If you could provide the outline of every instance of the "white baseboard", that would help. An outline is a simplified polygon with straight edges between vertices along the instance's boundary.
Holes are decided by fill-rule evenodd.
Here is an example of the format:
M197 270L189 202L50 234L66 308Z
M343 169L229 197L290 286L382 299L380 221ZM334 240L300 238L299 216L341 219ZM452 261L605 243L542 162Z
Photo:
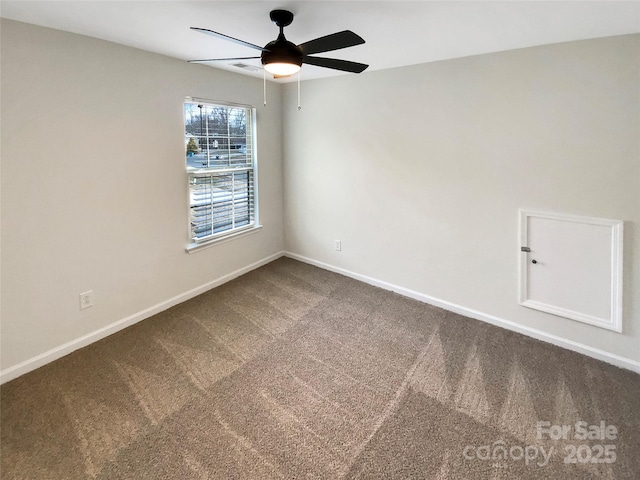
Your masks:
M22 375L97 341L181 303L190 299L264 265L283 256L285 252L279 252L200 286L183 293L94 331L13 366L0 371L0 384L7 382Z
M491 315L443 300L415 291L377 279L296 254L285 250L284 256L310 264L326 270L332 271L363 282L375 286L415 299L422 302L442 308L461 315L475 319L540 340L566 349L571 350L640 374L640 362L589 346L508 320Z
M392 291L407 297L500 327L580 353L635 372L640 374L640 362L582 344L510 321L429 296L412 290L328 264L290 252L279 252L249 265L134 314L13 366L0 371L0 385L64 356L176 305L188 300L279 258L285 256L362 281L368 284Z

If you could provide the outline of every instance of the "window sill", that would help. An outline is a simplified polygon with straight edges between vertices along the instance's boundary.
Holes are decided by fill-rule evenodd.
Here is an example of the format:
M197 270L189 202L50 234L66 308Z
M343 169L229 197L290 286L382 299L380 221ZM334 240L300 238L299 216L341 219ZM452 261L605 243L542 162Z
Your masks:
M256 225L252 227L235 233L212 239L208 241L200 243L191 243L186 247L185 251L190 254L233 240L256 233L262 229L262 225Z

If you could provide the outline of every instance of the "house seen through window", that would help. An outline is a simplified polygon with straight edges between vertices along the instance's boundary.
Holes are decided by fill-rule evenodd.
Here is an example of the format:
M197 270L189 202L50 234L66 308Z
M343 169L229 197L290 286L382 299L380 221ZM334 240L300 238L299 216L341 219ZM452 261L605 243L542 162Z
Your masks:
M257 223L256 194L256 172L254 131L255 113L253 107L219 104L187 98L184 105L186 166L189 184L190 204L190 234L192 245L213 241L255 227Z

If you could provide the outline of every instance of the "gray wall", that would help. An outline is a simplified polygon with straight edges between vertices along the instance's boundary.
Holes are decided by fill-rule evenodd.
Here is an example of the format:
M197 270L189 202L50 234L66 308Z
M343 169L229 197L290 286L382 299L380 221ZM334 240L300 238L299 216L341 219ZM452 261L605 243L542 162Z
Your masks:
M280 86L270 83L268 109L262 106L262 81L90 38L2 19L2 119L2 369L7 369L134 315L138 315L198 287L279 252L283 244ZM188 255L184 250L188 242L188 199L184 151L183 100L188 95L257 106L260 211L263 228L258 233ZM93 289L96 306L80 312L78 293Z
M73 34L2 20L2 112L1 249L2 369L28 368L77 346L83 338L97 338L117 323L140 317L218 279L287 250L310 259L407 288L439 300L633 360L640 361L640 197L639 35L541 47L302 83L302 112L296 109L296 85L269 84L269 107L262 108L262 81ZM618 334L521 307L517 303L517 208L625 219L625 331ZM182 104L185 94L258 106L258 143L261 232L188 255L184 250L188 240ZM91 289L95 291L95 307L79 311L78 293ZM333 250L333 240L342 239L343 252Z
M634 35L552 45L302 83L302 111L297 111L296 85L285 87L285 250L322 263L414 291L444 303L532 330L634 360L640 360L640 123L640 35ZM624 278L624 334L620 334L518 306L518 208L625 220ZM334 251L334 239L342 240L342 252Z

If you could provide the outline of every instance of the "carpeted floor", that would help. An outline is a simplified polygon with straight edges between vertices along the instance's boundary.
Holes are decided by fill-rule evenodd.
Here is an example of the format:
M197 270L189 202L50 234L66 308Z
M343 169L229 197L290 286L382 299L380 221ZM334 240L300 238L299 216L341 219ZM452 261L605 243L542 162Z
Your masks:
M640 377L633 373L286 258L281 259L2 386L2 479L305 479L640 479ZM583 428L594 435L597 439L582 439ZM563 430L566 438L549 438Z

